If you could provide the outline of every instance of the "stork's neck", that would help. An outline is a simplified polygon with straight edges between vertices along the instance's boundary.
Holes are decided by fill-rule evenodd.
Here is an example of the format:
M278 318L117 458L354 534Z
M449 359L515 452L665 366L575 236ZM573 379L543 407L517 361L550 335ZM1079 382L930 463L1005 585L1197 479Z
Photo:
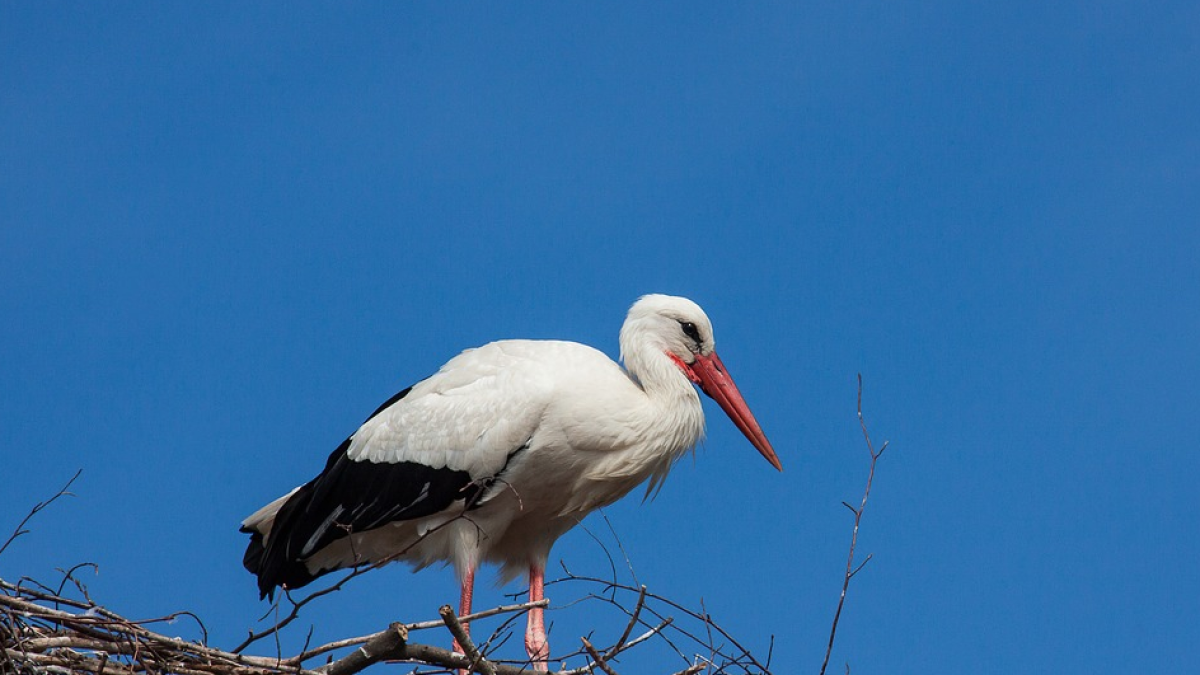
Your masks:
M637 333L623 329L621 335L622 357L628 375L639 386L645 397L645 405L640 408L635 424L640 428L638 435L644 442L631 447L633 457L627 457L641 467L629 475L638 477L638 483L646 476L651 476L647 494L653 493L662 482L674 461L694 447L704 434L704 416L697 391L683 371L666 351L652 339L640 339Z
M622 329L620 337L621 354L626 371L645 393L652 403L662 406L685 406L699 409L699 397L676 357L672 356L667 348L656 335L636 322L627 322Z
M665 402L675 399L699 400L695 389L682 369L678 358L665 351L644 350L626 356L624 362L625 368L630 376L650 398Z

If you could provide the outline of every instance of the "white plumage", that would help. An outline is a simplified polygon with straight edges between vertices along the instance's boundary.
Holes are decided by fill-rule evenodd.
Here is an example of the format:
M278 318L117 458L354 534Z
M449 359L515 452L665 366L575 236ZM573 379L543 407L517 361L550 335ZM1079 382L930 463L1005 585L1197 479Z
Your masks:
M632 306L619 335L625 370L593 348L571 342L515 340L497 342L463 352L433 375L387 403L334 452L321 476L257 511L243 522L243 530L253 535L245 565L259 576L261 590L302 585L326 571L401 558L422 567L438 561L451 561L464 585L461 610L468 613L475 568L485 561L500 564L505 579L529 572L532 597L540 598L543 571L553 542L593 510L614 502L648 479L653 491L675 461L703 436L704 420L695 381L726 410L759 451L778 469L777 457L715 354L711 323L698 305L684 298L649 294ZM526 643L536 666L545 669L547 654L541 611L531 613Z

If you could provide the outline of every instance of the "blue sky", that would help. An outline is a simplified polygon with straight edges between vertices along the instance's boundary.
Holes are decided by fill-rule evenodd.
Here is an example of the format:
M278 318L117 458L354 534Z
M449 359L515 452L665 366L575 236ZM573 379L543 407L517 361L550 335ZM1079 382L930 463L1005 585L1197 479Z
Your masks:
M773 633L775 673L817 671L837 598L851 521L841 502L859 499L868 462L854 414L856 372L866 378L865 409L875 438L893 443L881 463L858 549L875 557L853 583L831 666L859 673L1180 671L1193 666L1200 596L1197 497L1200 378L1200 8L1194 3L758 3L185 4L6 4L0 11L0 366L0 530L82 468L73 499L54 505L0 560L0 576L51 578L54 568L95 561L91 590L108 607L136 617L187 609L203 616L215 644L233 646L264 610L241 560L240 518L318 471L327 453L379 403L464 348L505 337L572 338L616 355L616 334L628 304L645 292L681 293L699 302L713 319L720 351L786 466L775 474L712 404L708 442L675 470L655 502L628 499L606 511L643 584L687 606L704 608L760 655ZM392 568L363 577L304 616L320 640L376 631L390 621L429 618L458 592L448 571ZM622 624L578 605L549 613L554 652L573 649L587 629L612 638ZM553 552L572 570L607 574L608 562L592 537L575 530ZM648 650L631 672L673 672L679 657ZM602 519L586 525L616 551ZM482 583L480 606L504 599Z

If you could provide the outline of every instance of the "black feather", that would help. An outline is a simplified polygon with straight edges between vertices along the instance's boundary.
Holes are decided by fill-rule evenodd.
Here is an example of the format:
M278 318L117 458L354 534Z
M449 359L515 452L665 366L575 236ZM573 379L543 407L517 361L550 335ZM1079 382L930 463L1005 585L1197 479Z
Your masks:
M275 587L299 588L330 569L310 572L304 561L339 538L377 528L391 522L414 519L441 512L460 500L471 507L477 506L476 498L496 477L475 483L468 472L427 466L416 462L381 463L351 460L347 455L351 439L347 437L329 457L322 473L297 490L278 511L265 547L261 533L253 532L243 560L244 567L257 576L261 596L272 595ZM370 419L401 399L408 393L406 388L374 412Z

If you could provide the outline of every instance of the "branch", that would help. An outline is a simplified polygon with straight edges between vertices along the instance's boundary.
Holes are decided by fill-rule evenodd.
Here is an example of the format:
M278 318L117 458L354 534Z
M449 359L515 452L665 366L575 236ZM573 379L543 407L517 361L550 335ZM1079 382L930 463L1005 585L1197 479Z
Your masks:
M738 651L733 654L726 653L718 649L708 641L677 625L668 617L664 618L662 614L655 610L647 607L646 611L663 621L651 631L628 643L618 652L626 650L645 640L669 625L678 633L701 647L712 650L714 655L727 659L730 665L737 665L747 672L751 672L746 666L751 666L760 672L769 675L770 671L767 665L762 663L734 637L705 614L699 613L671 600L648 591L645 597L668 606L685 614L690 618L706 625L706 631L710 629L714 630ZM603 586L605 590L617 589L633 593L641 593L640 589L614 581L579 575L566 571L567 577L546 583L547 586L571 581L593 583ZM593 594L588 597L609 603L629 613L624 607L611 598L601 595ZM676 648L677 652L687 661L686 657ZM579 672L586 672L586 669L575 669ZM573 675L576 671L565 671Z
M593 661L602 671L608 675L618 675L601 655L597 651L590 641L584 636L581 640L583 645L587 652L591 657Z
M274 625L257 633L251 631L246 639L232 650L233 653L239 653L255 642L269 636L277 634L280 630L298 618L301 608L316 599L340 590L349 580L366 572L373 567L366 566L356 568L332 585L313 592L299 601L291 601L290 593L284 591L283 596L292 602L292 609L283 619L276 621ZM278 601L272 605L271 611L278 609ZM263 618L270 615L269 611Z
M832 623L831 630L826 652L819 674L824 675L830 658L841 613L843 609L850 581L873 556L868 555L858 567L854 567L854 556L860 524L870 492L878 460L889 445L886 441L877 452L874 448L868 432L862 410L862 375L858 374L857 415L870 457L869 473L861 502L857 509L845 502L842 503L855 515L847 563L838 605Z
M5 541L0 547L0 554L2 554L14 540L30 531L23 528L36 514L60 498L67 495L74 496L67 491L81 473L83 469L79 469L72 477L56 494L46 501L36 504L27 515L23 518L14 531Z
M392 624L387 630L369 635L344 639L328 643L304 652L285 661L290 664L298 664L325 653L342 648L368 644L373 640L393 631L395 626L400 625L407 632L446 626L441 619L404 624ZM459 621L468 622L507 613L514 613L523 612L535 607L546 607L550 604L548 599L538 601L511 605L505 605L459 617Z
M443 605L439 610L440 615L457 643L462 649L470 664L467 669L473 672L476 668L484 675L496 675L495 668L478 650L472 641L467 631L449 605Z
M407 647L408 631L404 625L397 623L392 623L387 630L376 634L361 647L345 657L325 667L317 670L324 675L350 675L358 672L392 654L403 653Z
M640 613L644 605L647 591L646 586L641 584L637 602L624 631L614 645L606 653L606 658L611 658L619 653L635 626L638 622Z
M672 624L673 620L669 617L662 622L626 644L618 653L625 651L657 635L661 634L662 630ZM598 667L598 663L594 662L575 669L561 671L558 675L591 675L596 667Z

